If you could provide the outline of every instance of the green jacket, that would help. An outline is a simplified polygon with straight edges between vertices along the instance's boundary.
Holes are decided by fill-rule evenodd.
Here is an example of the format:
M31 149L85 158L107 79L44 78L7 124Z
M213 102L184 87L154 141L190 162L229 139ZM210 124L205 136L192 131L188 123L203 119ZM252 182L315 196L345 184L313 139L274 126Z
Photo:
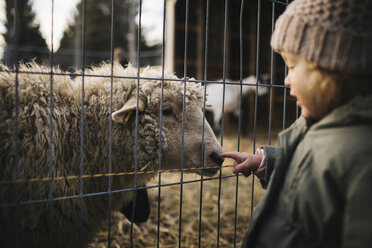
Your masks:
M335 110L319 121L309 127L305 119L301 117L288 129L279 134L278 147L264 147L267 159L266 179L263 183L268 186L265 194L255 210L247 232L244 239L242 247L256 248L263 247L287 248L316 247L335 247L339 248L372 247L372 96L368 97L358 97L349 103Z

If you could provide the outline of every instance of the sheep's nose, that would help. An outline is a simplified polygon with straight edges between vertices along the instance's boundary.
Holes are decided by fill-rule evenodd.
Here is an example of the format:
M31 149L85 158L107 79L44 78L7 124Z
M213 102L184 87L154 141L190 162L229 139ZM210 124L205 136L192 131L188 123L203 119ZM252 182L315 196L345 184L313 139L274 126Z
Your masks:
M221 166L224 160L225 159L223 159L215 152L214 152L209 155L209 156L212 162L213 162L219 165L220 166Z

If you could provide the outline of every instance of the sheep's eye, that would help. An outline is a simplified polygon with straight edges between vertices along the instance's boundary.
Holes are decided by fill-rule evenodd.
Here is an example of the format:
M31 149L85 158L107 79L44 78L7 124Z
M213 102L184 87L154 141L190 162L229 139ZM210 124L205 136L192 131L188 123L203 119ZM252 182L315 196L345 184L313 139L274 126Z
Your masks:
M173 112L171 107L169 106L167 106L163 108L163 115L171 115Z

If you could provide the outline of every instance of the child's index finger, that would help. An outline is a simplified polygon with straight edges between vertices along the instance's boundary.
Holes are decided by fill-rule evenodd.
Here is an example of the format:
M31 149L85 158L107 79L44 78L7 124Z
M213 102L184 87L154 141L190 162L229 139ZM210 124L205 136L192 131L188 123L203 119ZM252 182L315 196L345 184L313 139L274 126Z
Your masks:
M225 153L221 153L220 156L220 157L225 158L231 158L235 160L239 158L240 154L239 152L223 152Z

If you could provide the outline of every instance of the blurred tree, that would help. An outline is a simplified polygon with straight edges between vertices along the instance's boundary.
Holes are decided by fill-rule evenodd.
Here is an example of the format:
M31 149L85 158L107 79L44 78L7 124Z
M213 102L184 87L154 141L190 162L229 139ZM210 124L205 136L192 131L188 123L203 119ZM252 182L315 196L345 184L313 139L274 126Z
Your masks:
M5 25L7 32L2 34L6 43L3 59L3 63L9 66L14 65L20 61L26 62L35 59L36 62L41 63L46 62L49 56L49 51L45 40L40 33L40 25L35 22L35 14L32 10L29 0L5 0L6 12L6 21Z
M137 50L137 28L134 29L135 34L130 31L133 24L137 27L135 23L135 17L138 10L138 5L137 1L125 0L115 0L114 38L113 42L111 38L112 1L102 0L90 0L86 1L85 12L83 9L83 3L77 4L77 12L73 22L68 25L64 32L60 43L60 47L56 53L55 60L62 67L67 68L72 65L79 68L83 67L82 52L84 43L84 50L85 54L84 61L85 66L93 64L97 64L103 60L108 60L111 56L111 41L114 47L119 47L124 50L129 55L133 48ZM148 50L158 50L160 46L147 46L143 37L141 40L141 51ZM83 39L83 22L84 23L84 42ZM134 15L133 14L132 10L136 11Z

